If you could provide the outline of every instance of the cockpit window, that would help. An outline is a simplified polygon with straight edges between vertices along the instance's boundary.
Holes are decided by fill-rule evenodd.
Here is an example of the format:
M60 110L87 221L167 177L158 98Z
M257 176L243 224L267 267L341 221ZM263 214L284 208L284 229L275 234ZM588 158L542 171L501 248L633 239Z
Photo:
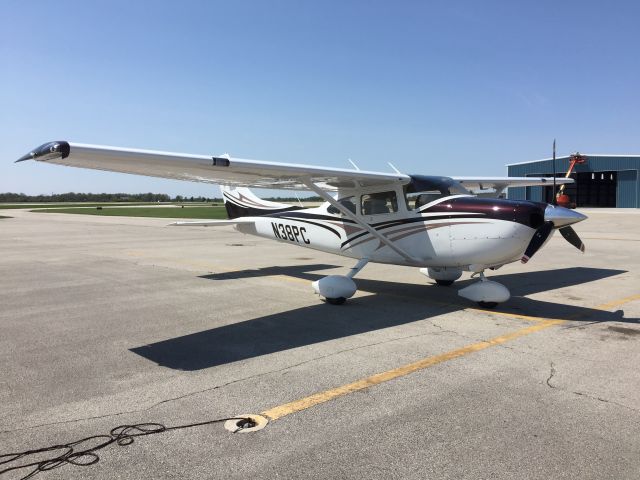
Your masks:
M338 200L338 202L349 210L354 214L356 214L356 206L354 202L354 197L347 197L342 199ZM327 210L328 213L333 214L343 215L343 213L337 208L330 204Z
M361 200L361 209L363 215L367 215L386 214L396 212L398 211L398 205L396 193L395 191L389 191L387 192L379 192L362 195Z
M423 206L433 201L445 196L440 191L436 190L434 191L430 191L418 192L410 194L407 194L407 202L408 208L413 209L418 209Z
M448 177L422 176L411 176L411 181L406 188L406 197L408 208L417 210L423 206L440 198L448 196L464 194L468 195L469 193L460 183Z

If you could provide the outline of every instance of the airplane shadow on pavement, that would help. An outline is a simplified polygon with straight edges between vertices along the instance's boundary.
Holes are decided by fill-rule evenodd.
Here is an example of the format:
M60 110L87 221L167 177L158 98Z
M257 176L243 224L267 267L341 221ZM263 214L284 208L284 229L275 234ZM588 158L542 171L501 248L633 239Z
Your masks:
M457 296L457 290L476 280L456 281L456 287L441 287L434 284L414 284L355 278L358 288L375 295L352 299L342 306L334 306L323 303L256 318L133 348L130 350L164 367L189 371L198 370L336 339L414 322L476 306ZM563 319L590 323L611 322L640 323L640 319L624 318L624 311L611 312L585 307L531 299L524 296L594 281L625 273L621 270L576 267L556 270L500 275L492 275L490 279L506 284L513 295L511 300L497 309L502 312L545 318ZM340 268L333 265L320 264L285 267L272 267L203 276L199 278L217 281L265 276L286 275L313 281L324 276L313 271ZM572 297L573 301L584 300L578 297Z

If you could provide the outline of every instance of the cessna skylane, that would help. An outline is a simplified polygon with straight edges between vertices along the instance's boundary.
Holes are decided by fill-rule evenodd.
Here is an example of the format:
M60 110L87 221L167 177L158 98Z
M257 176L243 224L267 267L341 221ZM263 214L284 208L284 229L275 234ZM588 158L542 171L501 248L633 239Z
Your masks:
M459 295L490 309L511 297L505 286L485 278L484 272L517 261L527 262L558 230L567 241L584 252L584 244L570 225L584 220L586 216L569 209L546 203L501 199L507 187L550 185L553 179L529 177L445 177L388 173L241 159L228 156L193 155L53 141L41 145L16 161L33 160L68 166L221 185L228 220L177 222L176 226L232 226L240 232L352 258L357 262L346 275L330 275L312 283L313 290L331 304L342 304L358 290L353 278L370 262L418 267L421 273L447 287L461 277L463 271L471 272L478 281L460 290ZM267 189L312 191L326 202L313 209L262 200L251 191L250 187ZM571 178L556 178L554 184L573 183Z

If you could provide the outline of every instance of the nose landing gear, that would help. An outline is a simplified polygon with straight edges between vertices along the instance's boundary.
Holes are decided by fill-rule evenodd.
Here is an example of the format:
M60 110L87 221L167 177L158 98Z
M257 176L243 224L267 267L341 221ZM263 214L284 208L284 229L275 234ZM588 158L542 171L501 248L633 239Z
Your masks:
M447 268L443 267L433 268L420 268L420 273L436 281L437 284L441 286L448 286L452 285L455 281L461 277L462 273L461 269L457 268Z
M510 297L510 292L505 286L497 282L486 279L483 272L479 272L480 280L473 284L458 291L459 296L478 303L478 305L484 308L494 308L500 303L507 301Z

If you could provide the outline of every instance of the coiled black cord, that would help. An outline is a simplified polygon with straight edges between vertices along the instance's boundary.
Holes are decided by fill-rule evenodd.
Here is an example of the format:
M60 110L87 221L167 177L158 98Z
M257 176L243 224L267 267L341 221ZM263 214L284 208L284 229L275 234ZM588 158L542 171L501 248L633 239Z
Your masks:
M14 453L0 454L0 467L5 466L7 467L0 471L0 475L23 469L32 468L21 480L29 479L38 473L54 469L67 464L78 466L88 466L96 463L101 459L96 452L114 443L120 446L131 445L136 437L150 435L175 430L190 428L224 422L228 420L242 420L238 423L241 428L250 428L256 425L252 419L244 417L230 417L189 424L167 427L159 423L145 423L130 425L123 425L113 428L108 435L95 435L87 437L68 443ZM55 456L41 460L28 462L29 458L47 452L54 452L60 450L65 451ZM91 442L97 442L96 444L79 450L79 446ZM25 461L29 463L14 464L20 460Z

